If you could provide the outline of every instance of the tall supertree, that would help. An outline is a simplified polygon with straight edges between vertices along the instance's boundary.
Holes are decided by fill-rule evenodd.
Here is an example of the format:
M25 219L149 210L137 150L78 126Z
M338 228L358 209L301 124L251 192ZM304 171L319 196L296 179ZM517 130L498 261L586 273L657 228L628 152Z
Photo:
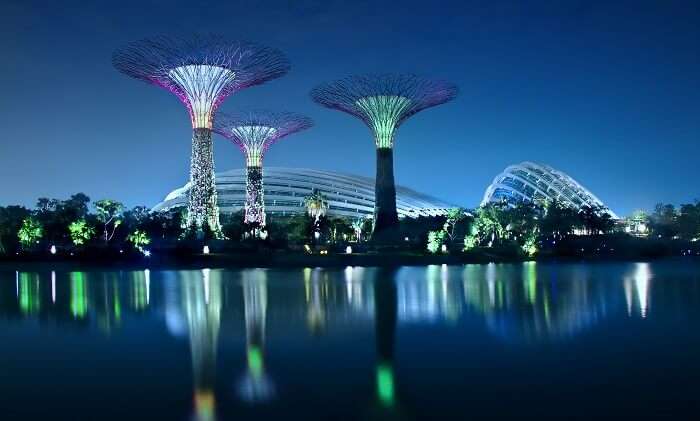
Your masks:
M285 112L255 111L246 113L228 114L218 113L213 130L238 146L246 157L247 176L246 183L245 223L256 225L259 229L265 226L265 216L263 190L263 172L262 167L264 155L270 146L280 139L289 135L311 127L313 123L311 119L297 114Z
M411 74L380 74L352 76L320 85L312 90L311 96L314 101L326 107L351 114L362 120L373 132L376 148L377 162L375 188L374 226L372 236L373 240L387 240L395 238L398 221L396 206L396 193L393 170L393 147L396 129L407 119L421 110L447 102L456 97L457 87L449 82L430 80Z
M230 41L216 35L207 35L185 38L157 37L134 42L115 52L113 56L113 64L121 73L166 89L175 94L186 106L190 114L193 130L189 197L187 223L189 227L201 232L206 223L214 233L220 230L214 172L211 132L215 111L228 96L240 90L280 77L289 71L290 65L284 54L277 50L242 41Z

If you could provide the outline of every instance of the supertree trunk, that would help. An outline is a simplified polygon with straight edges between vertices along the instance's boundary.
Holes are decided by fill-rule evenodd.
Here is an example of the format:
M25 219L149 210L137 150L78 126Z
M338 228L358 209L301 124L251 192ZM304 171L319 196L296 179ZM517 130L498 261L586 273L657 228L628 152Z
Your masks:
M395 241L398 237L398 216L396 206L396 192L393 168L393 148L377 148L377 164L376 169L375 192L374 226L372 234L372 239L376 241L390 242Z
M244 223L249 224L255 224L262 228L265 224L264 196L263 193L263 176L262 167L258 166L247 166L246 192L245 215Z
M219 213L217 202L213 158L213 150L211 130L206 128L194 128L193 133L190 180L190 188L187 223L189 227L195 229L201 234L206 224L216 237L220 234Z

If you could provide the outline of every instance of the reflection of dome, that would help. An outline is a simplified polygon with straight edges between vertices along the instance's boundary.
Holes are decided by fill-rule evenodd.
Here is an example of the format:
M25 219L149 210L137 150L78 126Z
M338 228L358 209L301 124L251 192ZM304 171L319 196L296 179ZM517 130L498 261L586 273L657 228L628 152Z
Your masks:
M306 212L303 199L312 193L313 189L320 191L329 202L329 214L334 216L353 217L372 216L374 207L374 179L360 176L308 169L265 167L263 173L265 207L268 214L279 214L286 215ZM246 169L235 169L216 174L216 181L219 209L224 213L236 212L243 207L245 201ZM452 206L439 200L404 187L396 186L397 209L400 217L413 217L444 214L446 210ZM186 206L189 183L167 195L164 201L154 207L156 211Z
M489 331L508 342L519 343L558 341L567 339L593 326L606 316L611 303L606 301L606 295L600 292L606 285L593 282L589 279L576 279L554 283L538 278L536 262L523 263L520 277L513 266L505 266L490 264L484 267L469 264L465 270L464 293L467 304L482 315Z
M546 201L557 200L574 208L579 209L584 206L605 208L613 218L618 219L617 215L606 207L596 196L566 174L549 166L526 161L519 164L509 166L503 172L496 176L485 192L482 203L497 202L504 200L509 203L513 204L520 201Z

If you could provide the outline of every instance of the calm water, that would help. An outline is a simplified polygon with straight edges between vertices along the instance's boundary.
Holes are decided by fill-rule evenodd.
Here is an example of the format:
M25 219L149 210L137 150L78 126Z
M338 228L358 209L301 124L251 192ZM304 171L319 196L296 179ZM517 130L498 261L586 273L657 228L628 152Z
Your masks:
M199 420L230 419L439 419L608 417L627 418L662 417L691 418L700 398L700 264L690 261L664 261L649 263L552 264L533 263L419 267L274 270L97 271L79 272L53 271L48 266L31 271L0 270L0 419Z

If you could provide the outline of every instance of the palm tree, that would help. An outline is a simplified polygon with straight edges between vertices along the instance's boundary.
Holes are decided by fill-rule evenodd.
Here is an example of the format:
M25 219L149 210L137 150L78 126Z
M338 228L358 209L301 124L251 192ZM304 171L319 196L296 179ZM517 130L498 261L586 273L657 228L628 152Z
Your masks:
M320 218L326 215L329 206L327 201L323 195L316 189L314 189L311 194L304 199L304 204L307 210L308 215L314 219L315 225L318 225Z

